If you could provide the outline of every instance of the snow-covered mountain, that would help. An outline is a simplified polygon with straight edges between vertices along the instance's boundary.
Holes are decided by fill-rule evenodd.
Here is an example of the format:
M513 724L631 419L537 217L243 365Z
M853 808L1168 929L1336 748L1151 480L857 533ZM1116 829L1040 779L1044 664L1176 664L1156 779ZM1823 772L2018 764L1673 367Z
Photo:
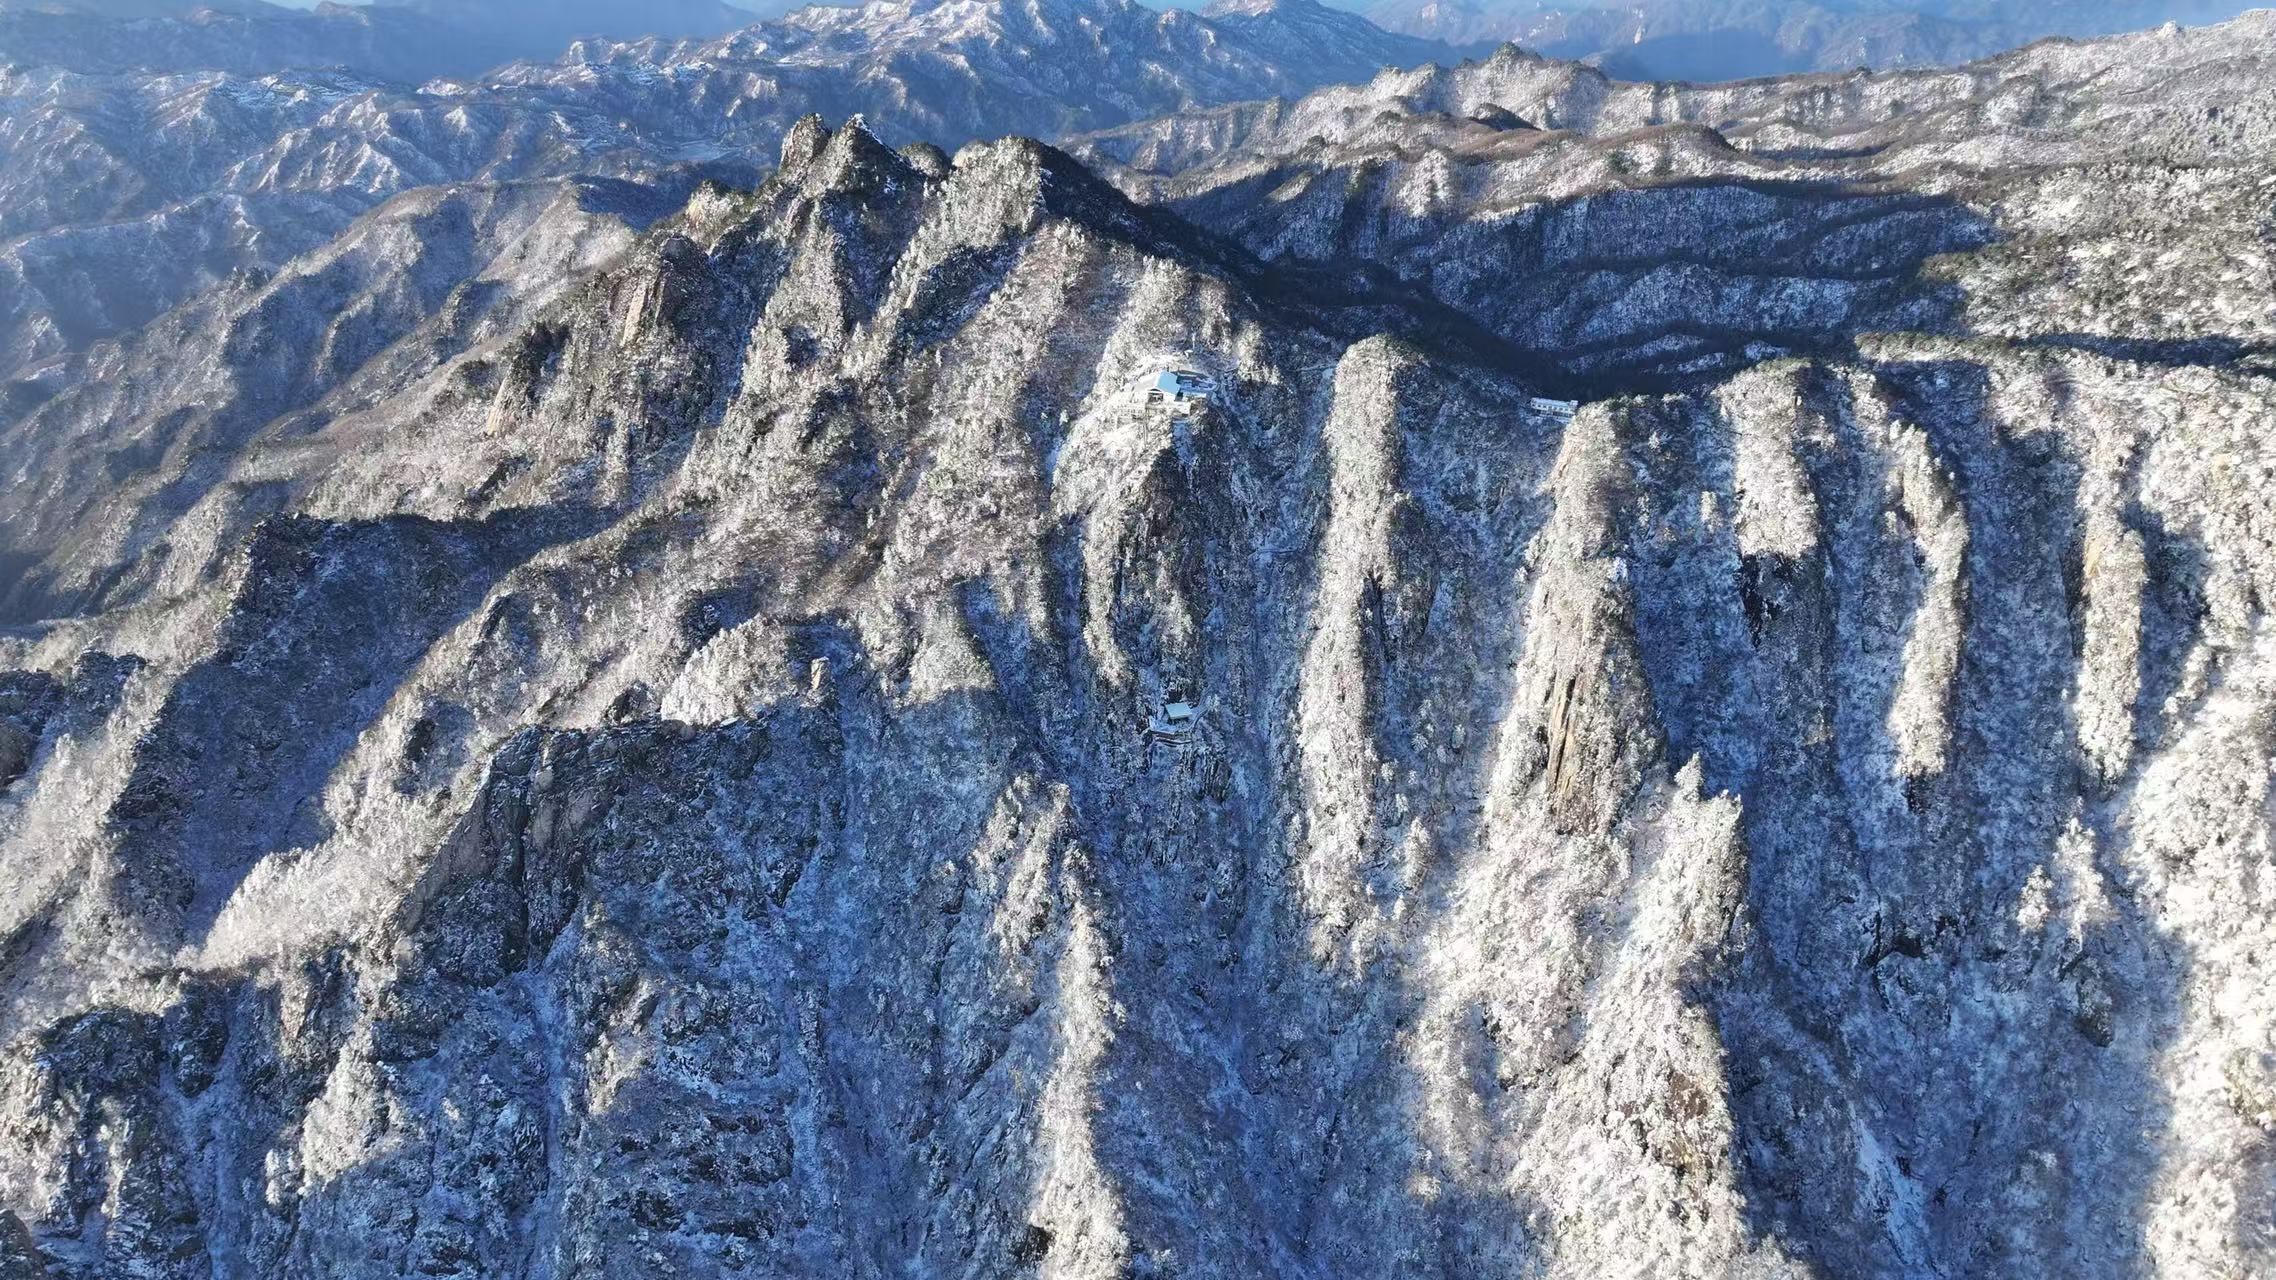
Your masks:
M21 394L0 457L0 1272L72 1280L688 1277L1541 1277L2256 1277L2276 1271L2269 1156L2276 1119L2276 365L2276 18L2031 50L1961 69L1681 90L1521 54L1095 133L1071 154L1020 138L941 148L801 118L748 182L518 177L405 190L274 270L244 270ZM557 93L698 57L661 44L516 74ZM362 90L326 108L375 137ZM766 101L719 69L720 100Z
M344 71L93 75L46 67L0 67L0 277L0 370L21 379L83 350L89 341L140 324L240 268L272 269L336 236L352 218L390 196L421 185L585 174L641 178L683 165L748 183L800 114L864 115L882 137L950 144L1013 133L1051 137L1196 105L1308 90L1447 53L1441 46L1385 33L1307 0L1282 0L1210 16L1146 10L1124 0L957 0L807 11L713 40L579 43L562 61L514 63L482 76L409 90Z
M1127 189L1240 239L1262 255L1338 266L1375 263L1465 311L1520 347L1599 374L1665 372L1760 361L1762 351L1820 347L1869 331L1933 329L2134 350L2202 344L2234 355L2276 347L2269 267L2259 256L2270 189L2261 153L2276 136L2276 15L2257 13L2213 28L2156 31L2089 44L2048 42L1961 68L1817 76L1698 87L1615 82L1593 68L1505 49L1483 61L1398 73L1288 101L1237 104L1143 122L1078 140L1076 152L1114 173Z
M2052 36L2089 37L2147 29L2172 19L2192 24L2218 21L2253 7L2251 0L1838 0L1630 0L1624 3L1560 3L1555 0L1381 0L1356 6L1384 27L1461 44L1514 42L1550 57L1589 61L1624 79L1724 80L1798 72L1929 66L1966 62Z
M675 108L732 130L763 106L776 138L786 121L773 104L795 93L798 104L836 114L862 114L882 136L952 144L1012 132L1051 138L1090 127L1089 121L1139 119L1183 106L1289 94L1370 76L1382 69L1452 59L1449 45L1386 33L1359 17L1307 0L1255 0L1206 10L1152 10L1126 0L875 0L859 7L812 7L708 41L651 40L575 47L560 63L524 63L492 74L488 85L580 101L623 100L655 114Z

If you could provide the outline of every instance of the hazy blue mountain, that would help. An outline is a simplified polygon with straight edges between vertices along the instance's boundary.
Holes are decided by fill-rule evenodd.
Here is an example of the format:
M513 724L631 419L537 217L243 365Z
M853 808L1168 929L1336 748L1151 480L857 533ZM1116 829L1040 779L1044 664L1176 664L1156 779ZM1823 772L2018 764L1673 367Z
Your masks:
M1633 3L1552 3L1548 0L1381 0L1356 6L1384 27L1461 44L1515 42L1548 56L1591 61L1624 78L1718 80L1806 71L1953 64L2051 36L2092 36L2145 29L2169 20L2197 23L2218 20L2253 7L2249 0L1870 0L1637 0Z
M604 2L554 3L549 0L394 0L371 6L326 3L306 10L247 0L233 4L173 3L168 0L0 0L0 61L52 66L87 72L223 70L253 75L330 66L413 85L435 76L471 74L513 59L557 57L575 38L716 35L755 20L757 15L710 0L661 0L636 6Z
M414 89L358 72L79 72L47 66L0 67L0 97L12 105L0 138L0 339L0 372L44 380L93 340L140 324L242 268L270 269L329 240L376 203L420 185L587 174L644 179L687 166L743 181L771 163L784 131L802 114L861 115L892 141L948 144L1013 133L1052 138L1194 106L1304 91L1450 55L1444 45L1383 32L1357 16L1301 0L1238 6L1214 15L1149 10L1123 0L965 0L809 10L713 39L588 40L563 55Z

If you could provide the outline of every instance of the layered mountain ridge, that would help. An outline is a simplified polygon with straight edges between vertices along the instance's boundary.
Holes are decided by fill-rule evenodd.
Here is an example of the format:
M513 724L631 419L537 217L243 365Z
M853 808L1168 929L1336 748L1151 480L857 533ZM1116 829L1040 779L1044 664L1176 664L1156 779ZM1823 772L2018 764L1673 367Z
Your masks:
M1977 60L2048 37L2098 37L2149 28L2170 21L2197 24L2221 21L2255 7L2246 0L2082 0L2050 5L2018 5L1996 0L1654 0L1618 5L1550 3L1546 0L1382 0L1357 7L1385 28L1460 44L1515 44L1552 57L1589 62L1622 79L1719 81L1800 73L1938 66Z
M583 42L559 62L517 64L412 90L343 70L242 75L218 72L90 74L41 66L0 67L0 281L0 369L17 379L49 377L97 340L139 325L242 268L272 270L330 240L378 202L418 185L580 176L675 180L676 170L748 184L766 167L786 127L804 113L863 114L883 136L948 145L1009 134L1051 137L1199 104L1297 92L1438 56L1446 50L1298 0L1218 17L1148 11L1124 0L1011 0L985 4L876 3L860 9L811 10L711 41Z
M0 1260L57 1276L518 1276L2255 1276L2275 1267L2276 998L2270 995L2276 756L2276 399L2268 377L2264 23L2219 30L2031 51L1994 67L1691 91L1625 85L1519 54L1087 137L1072 154L1018 138L941 151L866 123L798 119L757 182L520 179L406 192L274 273L249 272L115 341L1 432Z
M1382 265L1527 351L1599 378L1602 386L1758 362L1770 353L1835 349L1863 331L1989 335L2188 362L2266 362L2269 350L2266 145L2276 121L2270 58L2276 23L2258 13L2212 29L2147 33L2089 45L2051 42L1963 68L1687 87L1617 83L1588 68L1509 50L1456 68L1394 73L1298 99L1187 112L1076 140L1076 150L1144 199L1164 203L1278 261Z

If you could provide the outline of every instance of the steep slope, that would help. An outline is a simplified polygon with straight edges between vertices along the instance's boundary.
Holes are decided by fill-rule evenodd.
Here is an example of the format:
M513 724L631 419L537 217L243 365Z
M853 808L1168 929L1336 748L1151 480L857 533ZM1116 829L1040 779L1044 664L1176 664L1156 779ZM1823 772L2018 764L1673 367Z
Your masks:
M0 539L0 616L34 615L101 598L146 548L204 497L216 474L245 443L266 433L293 438L336 416L400 392L407 381L469 348L518 329L524 316L630 246L639 230L683 202L687 192L583 180L421 189L384 204L333 242L274 273L250 270L128 338L95 348L74 381L0 436L0 507L8 531Z
M688 186L697 171L747 178L751 167L726 161L691 166L666 139L649 148L591 120L538 110L426 110L345 72L244 82L228 77L88 78L49 71L0 72L0 89L19 109L0 117L0 292L0 368L52 382L98 339L138 327L241 271L270 272L333 241L354 219L390 198L420 186L593 174Z
M1300 0L1211 20L1181 10L1158 14L1123 0L994 0L946 5L886 3L798 14L715 41L592 42L559 63L517 64L468 82L439 82L411 92L344 71L269 74L89 75L33 66L0 70L0 283L0 372L17 378L153 317L243 267L270 270L333 239L354 216L415 185L579 175L648 179L685 167L748 185L801 113L864 114L884 137L950 144L1013 133L1049 137L1200 104L1295 92L1444 52Z
M0 706L0 1243L69 1276L946 1275L2256 1275L2272 1265L2266 1128L2276 1092L2267 874L2276 669L2264 602L2276 591L2276 399L2249 373L1959 337L1886 339L1561 414L1534 409L1500 349L1417 301L1260 263L1024 141L894 154L863 129L800 124L757 191L711 191L524 324L311 429L214 445L224 476L102 604L8 633ZM1150 404L1132 383L1180 365L1210 377L1203 402Z

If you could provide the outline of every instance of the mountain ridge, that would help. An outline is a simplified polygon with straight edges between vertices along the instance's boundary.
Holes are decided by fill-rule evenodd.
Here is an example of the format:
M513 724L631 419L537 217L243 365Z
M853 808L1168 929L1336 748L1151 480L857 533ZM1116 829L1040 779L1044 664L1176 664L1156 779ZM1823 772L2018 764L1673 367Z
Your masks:
M217 1256L279 1275L666 1267L701 1275L926 1265L984 1275L1111 1275L1192 1260L1208 1275L1463 1268L1897 1276L1996 1247L2086 1276L2121 1275L2142 1255L2204 1258L2221 1212L2160 1190L2160 1171L2248 1196L2270 1007L2253 958L2271 917L2209 902L2265 846L2265 711L2276 692L2250 593L2276 580L2265 506L2218 465L2269 466L2266 381L1959 335L1894 335L1565 411L1390 311L1349 332L1255 286L1281 270L1129 201L1040 143L973 143L955 157L805 120L757 189L707 187L572 283L372 397L224 446L221 480L139 539L148 560L87 612L10 633L0 863L10 873L0 1163L15 1235L64 1273L205 1274ZM1211 378L1204 401L1149 406L1133 386L1170 364ZM1197 726L1165 743L1148 724L1168 697L1195 697ZM2232 1063L2227 1074L2164 1071L2172 1052Z
M326 2L299 8L263 3L60 4L39 0L10 0L0 4L0 61L49 66L89 74L219 71L250 76L330 68L412 86L440 76L470 75L515 59L556 56L577 37L718 34L758 16L711 0L673 0L645 6L636 18L613 4L541 4L520 0L488 0L443 4L422 0L394 0L373 6Z
M1433 46L1387 35L1303 1L1220 25L1182 11L1158 15L1122 0L1002 1L916 10L902 4L814 12L707 41L650 40L575 45L560 62L510 64L482 77L407 90L344 72L92 76L35 67L0 70L0 95L19 105L0 141L0 267L23 285L22 301L0 330L0 361L19 380L40 377L99 338L139 324L240 267L271 269L329 239L377 201L412 186L583 174L644 180L681 168L747 183L768 162L785 128L807 111L863 115L895 140L950 143L1015 133L1048 137L1191 103L1305 88ZM130 257L152 264L143 279L107 280L102 266Z
M483 175L389 194L273 269L253 266L87 351L0 430L0 1264L72 1279L945 1276L984 1280L1452 1275L1540 1277L2259 1276L2276 1264L2268 1154L2276 1112L2276 629L2273 28L2262 20L2033 50L1967 69L1700 87L1628 84L1516 51L1051 143L987 138L946 150L867 119L755 120L740 165L666 164L596 108L626 175L547 176L491 118ZM385 136L432 142L452 121L353 92L289 156L222 166L258 188ZM666 100L755 101L670 41L511 72L565 95L689 66ZM191 125L281 104L209 89ZM778 29L807 53L843 16ZM921 32L989 21L946 5Z
M1888 70L1972 61L2051 37L2094 38L2150 28L2170 20L2198 26L2223 21L2257 6L2243 0L2165 3L2124 0L2022 8L1995 0L1913 3L1870 0L1748 0L1742 3L1693 3L1688 0L1651 0L1626 7L1548 4L1538 0L1383 0L1360 9L1385 28L1462 44L1517 43L1552 57L1590 62L1620 79L1714 81L1864 68Z

